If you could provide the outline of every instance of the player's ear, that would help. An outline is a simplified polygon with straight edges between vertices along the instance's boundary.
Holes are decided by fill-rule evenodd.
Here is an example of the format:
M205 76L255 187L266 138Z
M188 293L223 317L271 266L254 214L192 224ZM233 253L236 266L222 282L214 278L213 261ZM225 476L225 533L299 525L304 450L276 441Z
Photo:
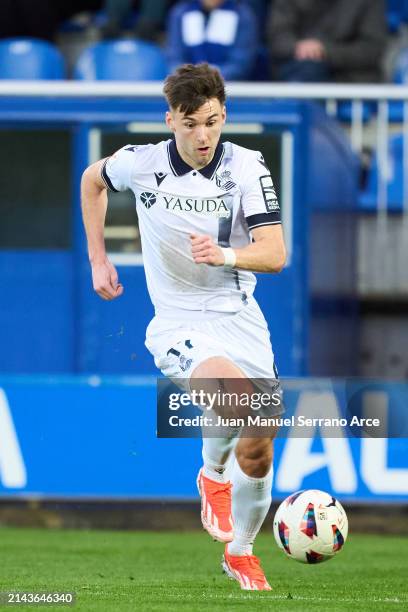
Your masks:
M165 121L167 126L170 130L174 132L175 130L172 114L170 111L168 111L166 112Z
M226 120L226 106L224 105L222 109L222 123L225 124Z

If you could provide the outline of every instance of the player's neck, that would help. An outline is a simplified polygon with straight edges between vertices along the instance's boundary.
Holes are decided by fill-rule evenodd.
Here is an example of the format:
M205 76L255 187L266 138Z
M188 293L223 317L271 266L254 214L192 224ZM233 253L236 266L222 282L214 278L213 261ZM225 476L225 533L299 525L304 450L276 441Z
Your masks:
M196 170L200 170L210 164L214 156L215 152L214 150L211 156L212 157L207 158L205 162L201 164L192 158L187 154L179 147L178 147L176 142L176 144L177 152L185 163L189 165L192 169Z

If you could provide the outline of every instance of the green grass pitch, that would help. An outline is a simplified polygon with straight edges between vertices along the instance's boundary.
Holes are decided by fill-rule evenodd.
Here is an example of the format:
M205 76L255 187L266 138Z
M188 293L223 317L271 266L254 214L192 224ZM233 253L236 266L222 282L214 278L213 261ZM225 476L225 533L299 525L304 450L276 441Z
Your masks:
M273 591L260 593L241 591L237 583L226 578L221 572L220 559L223 548L221 544L213 542L205 532L182 533L89 531L0 528L0 591L76 591L77 603L72 609L67 606L14 606L19 610L48 609L68 609L90 611L187 611L272 610L352 611L408 610L408 538L376 535L350 535L343 550L335 559L320 565L306 566L287 559L276 546L272 534L264 533L258 537L255 551L260 557Z

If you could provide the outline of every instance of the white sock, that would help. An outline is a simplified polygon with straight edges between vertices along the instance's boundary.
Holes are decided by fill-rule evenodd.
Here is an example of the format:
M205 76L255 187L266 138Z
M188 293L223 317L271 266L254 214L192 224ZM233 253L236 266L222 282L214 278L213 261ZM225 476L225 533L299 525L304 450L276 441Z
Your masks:
M202 454L204 467L203 468L203 474L210 479L222 483L227 482L226 473L227 461L232 449L234 448L236 442L234 438L203 438L203 443Z
M234 540L228 544L228 552L232 555L239 555L252 554L253 543L267 515L271 502L271 493L273 477L273 465L267 475L261 478L254 478L245 474L240 467L236 459L232 477L232 513L234 524Z

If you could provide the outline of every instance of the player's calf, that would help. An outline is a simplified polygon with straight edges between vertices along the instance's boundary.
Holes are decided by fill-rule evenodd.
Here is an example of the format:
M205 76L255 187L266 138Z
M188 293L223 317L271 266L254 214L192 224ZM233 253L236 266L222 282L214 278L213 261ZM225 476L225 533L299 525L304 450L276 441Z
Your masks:
M273 457L273 444L271 438L251 438L241 437L238 442L235 451L237 460L243 472L253 478L262 478L269 472Z

